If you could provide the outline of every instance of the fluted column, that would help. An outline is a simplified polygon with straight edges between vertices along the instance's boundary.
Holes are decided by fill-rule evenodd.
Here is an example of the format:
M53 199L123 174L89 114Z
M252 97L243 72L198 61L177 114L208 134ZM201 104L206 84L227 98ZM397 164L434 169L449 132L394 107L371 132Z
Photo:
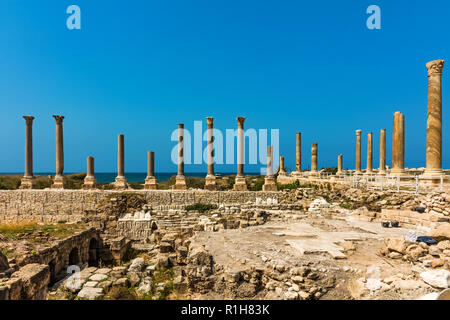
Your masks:
M268 145L267 150L267 166L266 173L265 182L263 186L263 191L276 191L277 189L274 176L273 173L273 147Z
M380 158L379 171L378 173L382 175L386 174L386 129L381 129L380 132Z
M87 159L87 169L86 176L84 180L83 189L92 189L96 187L96 180L94 170L94 157L89 156Z
M445 61L443 60L437 60L426 63L426 65L428 72L428 97L427 120L427 133L426 156L426 168L424 175L433 177L443 175L442 164L442 87L441 83L442 77L442 73Z
M355 174L360 174L362 173L361 168L361 135L362 131L360 130L356 130L356 159L355 170Z
M33 189L35 186L35 181L33 171L33 145L32 128L34 117L32 116L22 116L25 120L26 124L25 143L25 170L24 175L21 180L20 189Z
M64 116L54 115L54 118L56 122L56 173L52 187L58 189L63 189L64 187L63 173L64 169L64 159L63 136L63 124Z
M176 178L176 182L173 188L176 190L185 190L187 189L185 176L184 175L184 124L180 123L179 125L178 123L178 170Z
M311 168L310 175L313 176L317 175L318 173L318 144L319 143L315 142L312 144L311 151Z
M301 171L301 134L302 133L298 132L296 134L296 169L294 173L294 175L300 175Z
M124 135L119 133L118 138L118 144L117 165L117 176L115 180L115 188L121 190L119 189L124 189L128 188L128 186L124 173Z
M339 175L343 173L343 169L342 171L343 165L343 155L341 154L339 155L338 156L338 167L337 174Z
M155 176L154 163L154 152L152 151L148 151L147 154L147 176L145 180L144 189L149 190L156 190L157 188L157 181Z
M391 175L400 175L405 174L404 165L405 138L405 132L404 115L400 112L395 112L393 116L393 132L392 134L393 138L392 147L392 164Z
M373 136L371 131L367 136L367 161L366 174L373 174Z
M205 189L210 190L215 190L216 188L216 181L214 171L214 145L213 126L213 122L214 118L212 117L208 117L206 118L207 122L207 175L205 179Z
M245 117L237 117L238 128L237 137L237 174L234 185L233 189L237 191L246 191L247 189L244 173L244 125Z

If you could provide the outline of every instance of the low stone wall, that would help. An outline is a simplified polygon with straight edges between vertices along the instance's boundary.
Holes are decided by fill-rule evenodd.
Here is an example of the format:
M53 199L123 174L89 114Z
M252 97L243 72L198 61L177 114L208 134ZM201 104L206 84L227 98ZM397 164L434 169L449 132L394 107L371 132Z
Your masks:
M92 191L78 190L2 190L0 193L0 223L28 220L49 223L55 223L59 221L64 221L75 222L83 219L85 211L95 210L97 205L107 198L113 198L115 194L119 195L124 193L123 191L97 190ZM133 193L143 195L146 201L153 206L164 205L174 206L179 205L193 204L198 202L212 204L217 204L226 203L231 204L236 203L243 204L249 202L255 203L257 198L265 199L272 198L280 200L283 194L282 192L245 191L241 192L237 191L218 191L192 190L186 191L156 190L150 191L132 190L125 193Z
M381 219L389 221L396 221L400 222L404 226L419 226L429 228L435 228L441 224L450 222L450 218L438 214L430 213L421 213L409 210L402 210L382 209L381 213L377 214Z
M50 281L50 269L48 265L32 263L25 266L13 274L11 278L0 284L0 300L45 300L47 295L48 285Z

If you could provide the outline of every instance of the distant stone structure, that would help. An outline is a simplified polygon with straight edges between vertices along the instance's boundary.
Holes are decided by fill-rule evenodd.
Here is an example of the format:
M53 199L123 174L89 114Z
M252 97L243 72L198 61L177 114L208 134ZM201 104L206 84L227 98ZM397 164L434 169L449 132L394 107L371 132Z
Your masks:
M20 189L31 189L35 188L35 180L33 172L33 145L32 128L34 117L32 116L23 116L26 122L25 146L25 172L23 177L21 181Z
M97 183L94 172L94 158L90 156L87 159L87 172L86 176L84 180L83 189L92 189L96 188L96 183Z
M180 123L179 125L178 123L178 170L176 178L176 182L174 186L173 187L174 190L185 190L187 189L185 176L184 175L184 124Z
M284 163L284 156L280 156L280 164L279 166L278 175L285 175L287 174Z
M361 167L361 135L362 131L360 130L356 130L356 161L355 170L355 174L362 174Z
M127 181L125 176L124 173L124 135L119 133L118 137L118 141L117 170L117 176L115 179L114 188L120 190L127 189L128 187Z
M311 167L310 176L314 176L318 175L318 144L319 143L315 142L312 144L311 151Z
M372 140L372 136L373 138L372 132L369 132L367 135L367 161L366 174L373 174L373 164L372 155L373 151Z
M237 174L235 179L235 183L233 187L234 191L246 191L247 187L244 174L244 125L245 117L237 117L238 126L237 139Z
M56 122L56 173L52 187L52 188L57 189L64 189L64 180L63 176L64 164L64 159L63 136L63 121L65 117L60 115L53 115Z
M379 169L378 174L383 175L387 174L386 173L386 129L381 129L380 132L380 149L379 160L380 158L379 165Z
M207 175L205 179L205 189L210 190L215 190L217 186L216 185L216 180L214 172L214 142L213 127L213 123L214 117L206 117L207 123Z
M394 112L393 118L392 155L392 168L390 174L393 175L405 175L404 159L405 141L405 134L404 115L400 112Z
M157 181L155 176L154 163L154 152L152 151L148 151L147 156L147 176L145 179L144 189L147 190L156 190L157 188Z

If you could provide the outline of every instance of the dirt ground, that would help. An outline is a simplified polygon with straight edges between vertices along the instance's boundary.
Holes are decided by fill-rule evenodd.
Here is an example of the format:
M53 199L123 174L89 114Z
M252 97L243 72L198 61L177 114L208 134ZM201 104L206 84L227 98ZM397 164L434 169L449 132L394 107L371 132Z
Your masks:
M266 268L272 265L284 265L288 267L307 265L335 277L335 286L324 295L320 299L416 299L428 293L435 291L418 277L418 273L424 271L423 267L411 265L407 261L387 259L378 253L385 237L404 237L408 230L403 228L382 228L379 222L362 221L345 215L332 218L309 214L292 221L271 221L264 225L241 229L223 230L216 232L203 232L196 234L192 240L205 246L212 254L216 264L222 265L225 270L238 271L251 266ZM372 291L365 289L364 294L358 295L358 288L354 288L352 280L373 278L376 272L375 278L382 280L391 277L396 277L395 282ZM220 298L212 295L204 298Z

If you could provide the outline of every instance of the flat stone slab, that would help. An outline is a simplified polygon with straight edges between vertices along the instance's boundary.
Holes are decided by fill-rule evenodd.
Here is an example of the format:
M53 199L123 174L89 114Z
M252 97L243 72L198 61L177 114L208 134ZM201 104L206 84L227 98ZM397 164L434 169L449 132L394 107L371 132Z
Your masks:
M99 268L101 269L97 269L95 272L95 274L105 274L105 275L110 273L111 271L111 269L109 268Z
M84 286L85 287L90 287L92 288L97 286L98 282L96 281L89 281L85 283Z
M103 297L103 289L101 288L95 288L85 287L78 293L77 297L79 298L91 300L99 299L99 298Z
M106 280L108 277L107 275L103 274L95 274L93 275L88 279L92 281L96 281L98 282Z

